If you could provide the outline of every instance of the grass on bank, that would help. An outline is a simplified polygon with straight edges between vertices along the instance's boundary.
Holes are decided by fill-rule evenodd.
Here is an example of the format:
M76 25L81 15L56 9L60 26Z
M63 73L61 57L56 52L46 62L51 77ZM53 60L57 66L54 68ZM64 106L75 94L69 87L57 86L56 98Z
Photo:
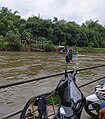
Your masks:
M105 48L98 48L86 47L76 47L77 51L83 53L105 53Z

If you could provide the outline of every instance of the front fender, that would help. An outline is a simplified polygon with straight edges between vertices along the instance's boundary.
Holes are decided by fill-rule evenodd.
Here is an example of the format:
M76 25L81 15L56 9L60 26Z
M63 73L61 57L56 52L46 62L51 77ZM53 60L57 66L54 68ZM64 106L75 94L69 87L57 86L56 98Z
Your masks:
M88 101L95 102L99 101L99 98L95 95L97 94L93 94L86 97L87 102Z

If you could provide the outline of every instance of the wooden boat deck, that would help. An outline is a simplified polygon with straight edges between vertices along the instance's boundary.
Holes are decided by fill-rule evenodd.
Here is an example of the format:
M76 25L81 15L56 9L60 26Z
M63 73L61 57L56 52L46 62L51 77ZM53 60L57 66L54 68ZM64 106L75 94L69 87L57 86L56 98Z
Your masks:
M92 119L94 118L90 117L84 110L82 112L81 119ZM11 119L19 119L19 115L18 115L14 117L11 117ZM26 118L29 119L31 118Z

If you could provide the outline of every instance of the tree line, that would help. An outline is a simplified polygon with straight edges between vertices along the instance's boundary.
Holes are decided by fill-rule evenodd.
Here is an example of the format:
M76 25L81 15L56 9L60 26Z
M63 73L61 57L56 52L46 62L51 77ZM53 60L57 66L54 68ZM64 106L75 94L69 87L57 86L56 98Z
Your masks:
M48 19L43 19L39 16L32 16L27 19L27 20L20 17L22 16L18 15L18 11L14 11L14 12L6 7L0 7L0 50L9 51L33 50L38 49L42 49L46 51L51 51L55 49L55 46L61 45L65 45L83 47L90 47L101 48L105 47L105 27L102 25L98 23L98 20L94 21L92 20L88 20L86 21L80 25L73 21L74 22L63 20L58 20L57 16L52 19L54 20Z

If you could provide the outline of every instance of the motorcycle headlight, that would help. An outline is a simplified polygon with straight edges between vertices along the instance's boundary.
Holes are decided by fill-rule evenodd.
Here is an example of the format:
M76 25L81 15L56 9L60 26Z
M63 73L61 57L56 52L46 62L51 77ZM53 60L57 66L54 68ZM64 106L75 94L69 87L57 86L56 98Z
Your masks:
M65 114L66 114L64 109L62 108L64 107L60 107L60 113Z

